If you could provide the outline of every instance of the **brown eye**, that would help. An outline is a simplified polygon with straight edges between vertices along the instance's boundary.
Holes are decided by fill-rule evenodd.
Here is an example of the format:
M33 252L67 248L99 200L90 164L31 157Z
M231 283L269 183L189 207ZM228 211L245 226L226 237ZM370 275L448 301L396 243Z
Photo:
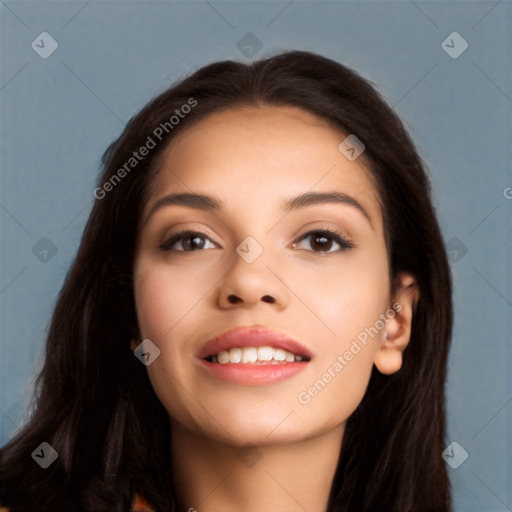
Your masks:
M203 233L195 231L186 230L176 233L163 242L159 247L159 249L166 251L192 252L204 249L208 241L212 241ZM183 248L177 249L173 247L178 244Z
M310 246L314 252L324 252L326 253L343 251L354 247L351 242L341 237L341 235L331 230L318 230L314 231L310 231L300 238L299 242L309 238L310 240ZM297 243L295 243L293 247L297 247ZM335 250L331 250L334 245ZM338 244L339 248L335 248Z

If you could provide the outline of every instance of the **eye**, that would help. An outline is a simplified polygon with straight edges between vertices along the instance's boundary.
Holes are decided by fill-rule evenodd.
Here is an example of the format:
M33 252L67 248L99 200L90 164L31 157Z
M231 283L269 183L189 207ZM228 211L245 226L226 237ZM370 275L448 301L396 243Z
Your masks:
M184 230L172 235L161 244L158 248L164 251L193 252L214 247L215 245L207 235L201 232L188 230ZM314 252L322 252L326 253L343 251L354 247L350 241L342 237L342 235L332 230L315 230L307 233L298 240L299 243L310 237L310 246ZM177 244L181 245L182 249L174 248ZM299 247L296 241L293 245L294 248ZM333 244L340 247L333 250ZM212 247L207 247L208 242L212 243Z
M341 234L331 230L315 230L307 233L298 240L298 243L308 238L312 239L309 246L313 248L314 252L325 252L325 253L342 251L354 248L354 245L348 240L342 237ZM332 251L333 244L337 244L339 248ZM297 246L297 241L292 245L295 249Z
M164 251L194 252L205 248L206 241L212 241L204 233L188 230L184 230L172 235L161 244L158 248ZM175 249L174 246L181 243L182 249Z

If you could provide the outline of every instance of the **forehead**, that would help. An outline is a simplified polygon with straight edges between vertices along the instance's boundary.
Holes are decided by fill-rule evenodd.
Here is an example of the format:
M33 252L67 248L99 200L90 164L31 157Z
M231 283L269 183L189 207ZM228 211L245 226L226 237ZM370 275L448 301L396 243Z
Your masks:
M283 195L294 195L310 190L337 190L356 196L376 213L379 209L377 194L364 153L352 162L337 147L348 135L327 121L298 107L286 106L243 106L231 108L211 114L187 128L172 140L161 157L158 172L152 185L149 202L171 191L215 193L227 202L238 200L240 204L256 206L258 202L282 201Z

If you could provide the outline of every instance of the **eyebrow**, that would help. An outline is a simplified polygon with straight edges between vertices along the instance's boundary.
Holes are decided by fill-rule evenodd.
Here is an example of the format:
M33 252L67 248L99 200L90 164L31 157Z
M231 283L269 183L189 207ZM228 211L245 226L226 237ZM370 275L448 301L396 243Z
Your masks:
M283 212L288 213L295 210L318 204L335 203L348 205L353 207L363 214L373 229L371 217L361 204L354 198L346 194L339 192L308 192L298 196L286 199L281 206ZM173 205L185 206L207 211L217 211L223 209L223 204L221 200L215 197L203 194L191 193L174 193L161 198L150 209L142 224L146 224L150 217L160 208Z

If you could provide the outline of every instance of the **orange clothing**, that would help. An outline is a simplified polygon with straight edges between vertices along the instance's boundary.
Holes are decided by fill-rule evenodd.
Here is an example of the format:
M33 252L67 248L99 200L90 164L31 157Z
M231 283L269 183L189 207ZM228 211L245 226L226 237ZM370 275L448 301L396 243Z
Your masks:
M155 508L146 500L142 494L135 492L131 510L130 512L155 512Z

